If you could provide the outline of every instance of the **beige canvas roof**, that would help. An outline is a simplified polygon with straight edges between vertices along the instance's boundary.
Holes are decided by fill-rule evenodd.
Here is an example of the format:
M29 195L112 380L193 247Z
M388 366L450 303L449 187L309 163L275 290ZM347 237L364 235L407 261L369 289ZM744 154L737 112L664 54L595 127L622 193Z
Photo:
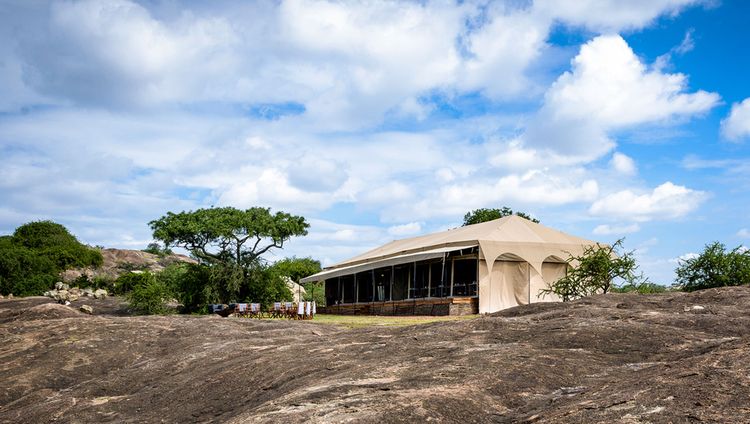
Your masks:
M303 282L324 279L337 269L353 267L357 265L373 264L398 257L404 257L406 262L407 256L421 252L441 250L452 247L459 249L480 245L481 257L491 262L504 255L518 258L531 263L533 267L541 269L541 263L552 254L559 260L566 258L565 253L579 253L584 246L595 244L593 241L573 236L553 229L517 216L508 216L495 220L457 228L441 232L406 239L396 240L362 254L328 267L319 274L305 278Z

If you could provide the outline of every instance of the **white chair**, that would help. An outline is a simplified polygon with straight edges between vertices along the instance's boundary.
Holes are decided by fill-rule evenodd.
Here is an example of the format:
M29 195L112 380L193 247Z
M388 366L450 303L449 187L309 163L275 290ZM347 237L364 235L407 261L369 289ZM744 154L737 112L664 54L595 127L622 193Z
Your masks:
M260 317L261 308L259 307L262 306L258 303L251 303L250 306L250 315L254 317Z

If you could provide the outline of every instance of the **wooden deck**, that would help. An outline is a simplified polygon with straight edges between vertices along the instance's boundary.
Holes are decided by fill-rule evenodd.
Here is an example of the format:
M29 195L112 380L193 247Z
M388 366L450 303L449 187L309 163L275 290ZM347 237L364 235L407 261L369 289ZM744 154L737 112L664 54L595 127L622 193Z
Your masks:
M318 313L349 315L432 315L437 316L478 314L478 297L451 297L449 298L429 298L394 301L342 304L318 308Z

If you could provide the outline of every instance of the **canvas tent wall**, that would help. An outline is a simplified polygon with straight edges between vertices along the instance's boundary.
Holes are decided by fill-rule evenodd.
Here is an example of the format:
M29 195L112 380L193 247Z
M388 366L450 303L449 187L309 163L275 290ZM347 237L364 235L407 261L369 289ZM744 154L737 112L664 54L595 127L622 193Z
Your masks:
M509 216L495 220L412 238L394 241L327 268L320 273L300 280L304 282L323 281L338 276L349 275L378 268L440 257L450 253L467 249L477 248L479 313L492 312L521 304L558 300L553 295L541 296L539 291L566 274L565 260L570 254L580 255L585 247L595 242L567 234L517 216Z

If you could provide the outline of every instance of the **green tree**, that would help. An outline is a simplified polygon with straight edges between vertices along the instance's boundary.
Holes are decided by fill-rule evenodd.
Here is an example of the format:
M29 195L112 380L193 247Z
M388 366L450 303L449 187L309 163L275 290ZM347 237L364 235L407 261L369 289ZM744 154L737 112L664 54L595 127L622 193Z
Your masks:
M160 244L155 242L151 242L153 243L149 243L145 249L142 249L142 251L156 255L162 257L172 254L172 250L167 247L162 248Z
M317 273L321 271L321 266L320 262L309 257L305 258L299 258L294 257L290 258L285 258L276 262L272 266L272 268L281 275L291 278L295 282L299 282L299 280L306 277Z
M557 294L564 302L598 293L608 293L614 286L615 281L619 280L624 281L626 285L639 286L647 282L642 274L635 274L638 268L633 251L620 253L624 239L619 239L611 246L598 244L585 247L581 255L577 256L571 254L567 260L568 268L566 276L553 283L550 288L541 290L542 294Z
M293 295L286 283L285 276L281 275L271 266L262 264L250 274L248 285L248 291L251 296L245 300L261 303L265 309L277 301L292 301Z
M209 268L207 273L198 273L209 278L203 281L202 298L207 301L218 300L223 302L244 299L258 295L260 288L258 277L265 275L266 266L262 263L261 255L275 248L283 248L284 243L292 237L306 235L309 225L303 217L281 212L271 213L270 209L256 207L244 210L228 207L223 207L176 213L170 212L166 215L149 223L155 239L164 243L165 247L176 246L185 248L205 266Z
M676 283L682 290L691 291L716 287L744 285L750 284L750 251L743 247L739 246L728 252L724 244L717 242L705 245L703 252L695 257L681 260L676 269Z
M464 221L463 226L475 224L489 221L512 215L516 215L536 223L539 223L540 221L523 212L515 212L509 207L506 206L499 209L495 208L480 208L467 213L464 217Z
M24 224L16 229L11 239L12 243L17 246L21 246L31 250L37 254L48 258L54 262L60 270L92 266L97 267L103 263L103 257L99 251L80 243L63 225L50 221L37 221Z
M282 259L273 264L272 270L279 275L290 278L293 282L298 282L303 278L317 273L321 271L321 265L319 261L311 258L299 258L294 257ZM324 284L317 282L310 282L302 285L305 290L305 294L302 300L310 301L315 300L318 305L325 306L325 301Z
M11 293L22 296L31 295L40 295L46 290L50 289L63 270L74 267L96 267L102 265L103 259L99 251L82 244L62 225L49 221L38 221L25 224L17 228L12 236L0 236L0 293L7 294Z

